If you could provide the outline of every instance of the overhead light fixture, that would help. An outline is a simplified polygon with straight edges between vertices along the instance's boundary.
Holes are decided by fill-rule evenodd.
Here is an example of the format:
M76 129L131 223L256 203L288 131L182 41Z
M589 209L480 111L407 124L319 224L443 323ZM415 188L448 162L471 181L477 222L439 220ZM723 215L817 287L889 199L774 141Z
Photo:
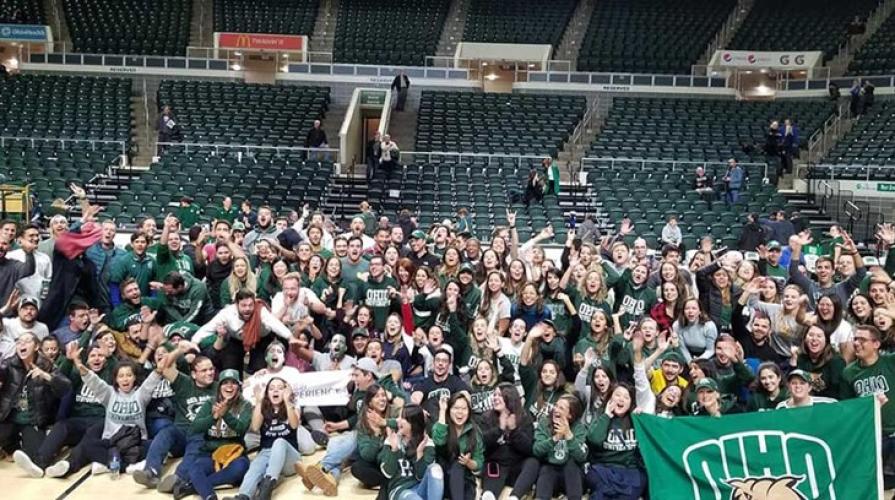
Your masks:
M528 64L528 68L534 68L535 66L535 64Z
M483 67L484 66L488 66L488 62L482 62Z
M231 67L231 69L235 71L239 71L243 69L242 68L241 65L237 63L238 64L233 64Z
M499 79L498 75L494 73L487 74L486 77L484 77L490 81L494 81L498 79Z
M281 71L283 72L287 72L289 71L289 67L288 64L286 65L281 66Z
M243 55L241 51L238 51L234 52L234 55L238 57L242 57L242 55Z

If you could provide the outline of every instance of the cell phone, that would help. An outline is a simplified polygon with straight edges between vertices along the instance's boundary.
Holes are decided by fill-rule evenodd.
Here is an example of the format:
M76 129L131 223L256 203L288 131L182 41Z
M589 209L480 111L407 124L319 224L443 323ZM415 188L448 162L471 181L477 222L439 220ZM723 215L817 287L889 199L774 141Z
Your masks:
M569 217L568 223L569 227L569 229L573 229L572 230L576 229L577 220L576 213L572 212Z
M494 462L487 462L486 465L486 473L487 477L492 478L496 478L500 477L500 468L498 463Z

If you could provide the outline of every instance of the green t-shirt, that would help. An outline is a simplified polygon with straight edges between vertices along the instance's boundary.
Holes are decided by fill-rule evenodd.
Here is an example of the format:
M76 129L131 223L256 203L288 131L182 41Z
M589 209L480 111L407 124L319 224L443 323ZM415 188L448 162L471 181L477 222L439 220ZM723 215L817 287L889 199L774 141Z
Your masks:
M895 395L891 395L891 389L895 383L895 354L880 354L879 358L873 365L863 366L859 359L851 363L843 370L842 399L870 396L880 393L885 394L889 399L881 410L883 432L887 437L895 432L895 401L892 400Z
M608 303L604 301L600 301L587 297L583 297L579 296L576 306L581 323L580 334L581 337L586 337L590 335L590 323L594 314L599 310L605 312L610 322L612 313L611 309Z
M196 417L205 402L215 399L217 391L217 384L215 383L203 388L199 388L191 378L183 373L178 373L176 379L171 383L171 387L174 392L173 400L175 408L175 424L184 428L188 428Z
M181 227L189 229L198 223L201 217L201 210L198 206L191 204L190 205L178 207L177 216L181 223Z
M384 331L387 317L393 309L396 301L388 296L388 288L391 287L397 289L397 284L391 277L385 276L381 281L377 282L371 279L366 282L358 282L355 296L372 310L375 329L378 331Z
M142 306L146 306L153 310L157 310L161 304L161 300L153 297L142 297L139 305L135 305L125 301L114 308L109 317L107 325L114 330L119 331L124 331L126 327L126 323L129 317L133 315L138 315Z
M232 224L233 224L239 214L239 210L234 205L228 210L222 207L218 209L215 215L215 220L224 220Z
M32 406L31 393L28 384L24 384L17 397L15 409L13 417L13 423L21 425L30 425L32 418Z
M172 254L166 245L159 245L157 253L155 271L155 281L163 281L166 276L172 271L178 271L184 274L193 275L194 269L192 260L186 253L181 250L176 255Z
M109 279L110 283L121 283L128 278L133 278L139 286L142 294L149 295L151 291L149 285L156 268L156 263L154 259L147 254L141 259L136 257L132 251L118 257L113 261Z

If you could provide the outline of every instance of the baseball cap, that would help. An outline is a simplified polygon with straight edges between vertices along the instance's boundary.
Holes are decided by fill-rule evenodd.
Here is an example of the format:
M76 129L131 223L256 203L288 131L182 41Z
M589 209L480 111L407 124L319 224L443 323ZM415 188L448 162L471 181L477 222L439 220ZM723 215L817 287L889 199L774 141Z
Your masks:
M786 379L788 382L791 378L796 377L800 378L807 383L811 383L811 378L810 374L803 370L799 369L791 370L787 375Z
M427 239L427 235L424 231L420 230L416 230L411 233L411 239Z
M370 373L374 373L378 372L378 368L375 361L368 357L364 357L356 361L354 367L363 371Z
M238 221L235 221L232 225L231 230L234 231L245 231L245 226L242 222Z
M131 315L126 319L125 324L126 328L130 328L132 326L137 325L142 323L142 319L140 315L138 314L135 314Z
M715 380L710 378L704 378L698 382L695 386L696 391L698 392L703 389L707 389L711 390L715 392L719 392L718 386Z
M353 338L361 336L366 337L370 337L369 331L365 328L361 327L358 327L353 330L352 329L351 337Z
M767 245L767 249L770 250L780 250L782 247L780 243L779 242L775 240L771 240Z
M670 361L675 362L682 366L686 365L686 362L682 354L678 352L673 350L666 353L661 357L661 361Z
M175 322L168 325L166 325L163 331L167 339L170 339L174 336L179 336L184 339L191 339L192 337L199 329L198 325L186 322Z
M19 302L19 307L23 307L27 305L33 306L39 309L39 301L36 297L30 296L23 296Z
M468 263L463 263L460 267L458 273L459 274L466 272L473 274L475 273L473 265L467 262Z
M217 380L221 383L228 380L232 380L237 382L241 384L240 376L238 371L234 369L226 369L221 372Z
M542 324L548 326L554 330L555 331L557 330L554 321L550 319L545 319L539 322Z

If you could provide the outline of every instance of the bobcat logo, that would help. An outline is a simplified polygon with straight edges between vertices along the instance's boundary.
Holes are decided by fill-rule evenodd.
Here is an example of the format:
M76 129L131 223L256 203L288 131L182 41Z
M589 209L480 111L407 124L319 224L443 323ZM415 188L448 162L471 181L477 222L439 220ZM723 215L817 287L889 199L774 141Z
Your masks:
M783 476L779 477L761 477L757 478L751 477L743 479L730 479L725 481L732 489L730 500L806 500L805 496L794 487L805 479L800 476Z

